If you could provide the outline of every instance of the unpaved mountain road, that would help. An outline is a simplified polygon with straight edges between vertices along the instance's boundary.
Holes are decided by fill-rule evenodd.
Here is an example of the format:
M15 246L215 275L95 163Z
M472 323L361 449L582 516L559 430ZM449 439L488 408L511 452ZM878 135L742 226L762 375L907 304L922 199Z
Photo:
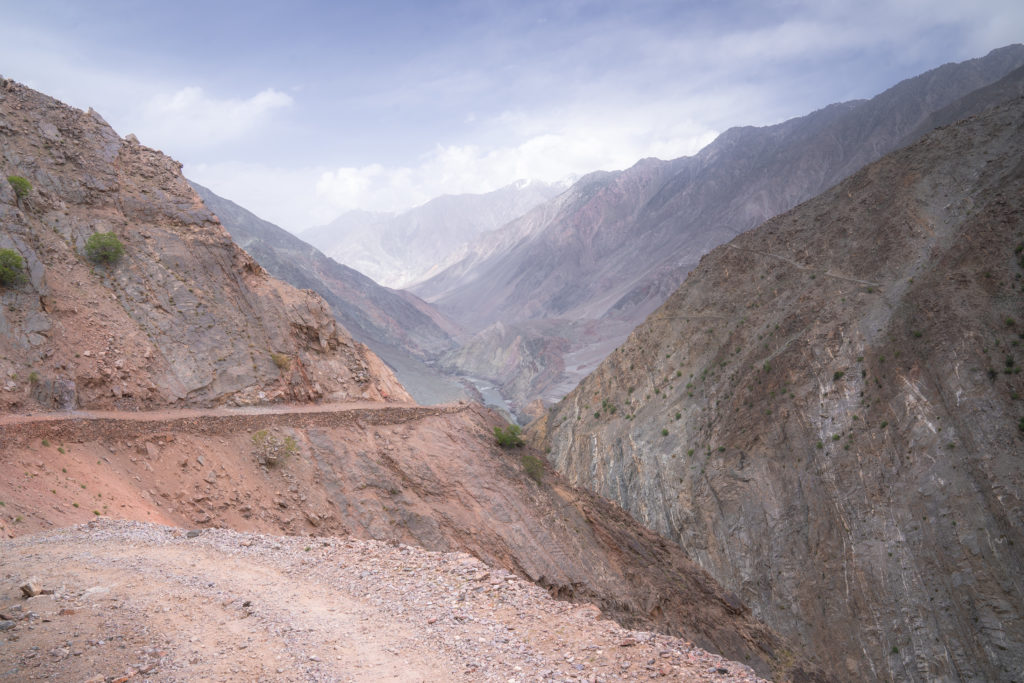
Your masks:
M366 424L398 424L430 416L467 410L469 404L459 402L425 407L414 403L357 402L324 404L275 404L244 407L190 408L143 411L108 411L82 410L0 415L0 448L8 442L17 443L45 434L51 438L75 435L79 440L117 434L124 436L162 430L172 430L196 433L219 433L226 429L254 427L260 429L286 423L298 427L327 427L345 423L358 422Z
M418 681L635 680L640 679L738 681L758 681L747 667L720 659L676 638L626 630L600 618L597 608L554 602L542 589L461 553L438 553L404 545L336 538L277 537L212 529L196 532L137 522L97 520L89 524L0 542L0 681L58 680L63 681ZM23 599L19 586L30 579L53 594Z

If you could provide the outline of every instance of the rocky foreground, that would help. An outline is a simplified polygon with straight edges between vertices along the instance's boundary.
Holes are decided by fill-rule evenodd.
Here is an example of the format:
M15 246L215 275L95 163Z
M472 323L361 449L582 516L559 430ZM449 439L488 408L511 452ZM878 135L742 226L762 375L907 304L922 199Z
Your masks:
M144 523L99 519L87 524L0 542L0 681L57 680L103 682L136 680L171 681L550 681L569 680L602 681L649 679L731 681L762 681L747 667L706 652L679 638L623 629L589 605L573 605L551 599L544 590L505 571L492 569L465 553L432 552L402 544L331 537L280 537L210 529L192 531Z

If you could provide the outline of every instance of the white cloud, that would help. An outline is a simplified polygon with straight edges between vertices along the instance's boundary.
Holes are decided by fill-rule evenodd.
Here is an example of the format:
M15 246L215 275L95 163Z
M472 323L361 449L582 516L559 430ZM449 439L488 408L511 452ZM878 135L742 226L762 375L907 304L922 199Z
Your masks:
M322 173L315 186L319 202L339 212L354 208L385 211L403 210L423 203L441 194L479 193L493 190L520 179L555 181L601 169L608 170L625 168L650 155L666 159L694 153L713 139L717 133L689 120L652 126L634 111L621 117L551 116L544 119L513 113L503 114L496 123L518 141L506 145L486 146L471 144L438 145L420 158L416 165L391 167L375 164L358 167L341 167Z
M206 94L200 87L184 87L172 93L161 93L150 98L141 108L137 134L145 144L176 150L204 148L240 139L252 133L267 122L273 111L291 106L294 102L289 95L270 88L266 89L247 99L217 99Z

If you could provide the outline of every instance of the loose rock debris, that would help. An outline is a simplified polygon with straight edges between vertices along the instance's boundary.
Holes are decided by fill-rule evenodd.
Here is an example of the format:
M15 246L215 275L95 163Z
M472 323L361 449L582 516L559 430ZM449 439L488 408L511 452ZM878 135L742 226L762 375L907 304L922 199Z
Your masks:
M0 681L58 680L103 683L118 681L613 681L627 680L760 681L749 667L704 651L683 640L654 633L629 631L602 617L597 607L556 602L542 589L463 553L439 553L405 545L340 538L279 537L211 529L194 536L181 529L134 522L100 520L83 525L0 543ZM25 579L53 594L24 598Z

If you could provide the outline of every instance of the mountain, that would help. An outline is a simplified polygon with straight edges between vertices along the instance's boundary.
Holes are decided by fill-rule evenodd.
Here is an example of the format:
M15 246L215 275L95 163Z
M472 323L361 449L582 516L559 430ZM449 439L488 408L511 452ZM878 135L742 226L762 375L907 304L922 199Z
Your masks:
M417 401L428 404L466 398L467 392L461 385L430 367L425 361L457 347L455 325L415 295L382 287L366 276L334 260L290 233L190 180L192 187L221 222L234 240L272 275L298 288L312 290L324 297L335 317L355 339L365 344L388 363L402 383Z
M768 625L824 657L826 670L841 680L1018 680L1024 665L1024 590L1019 579L1024 560L1024 377L1024 250L1024 99L1018 97L983 114L959 121L862 169L832 189L709 252L663 305L535 427L533 434L568 480L616 501L650 528L676 541L725 587L736 592Z
M901 83L871 99L835 104L806 116L762 128L749 127L729 129L695 156L668 161L647 159L624 171L595 173L582 178L564 194L496 232L484 234L468 248L462 262L411 289L472 332L479 332L500 321L506 328L538 320L565 320L568 326L558 334L567 349L558 366L514 383L531 387L526 394L507 392L520 406L534 397L558 398L558 386L570 386L595 366L564 359L587 348L585 355L601 358L625 338L619 329L631 329L666 299L705 252L834 185L867 163L919 137L936 113L958 103L965 106L968 94L990 86L1024 64L1024 46L1014 45L964 63L948 64ZM577 340L570 326L585 321L617 321L600 340ZM487 376L497 379L497 369Z
M18 278L0 287L0 371L5 378L0 403L5 410L43 406L140 408L167 405L206 405L280 400L411 399L380 360L336 323L323 299L309 291L300 291L273 278L236 244L182 176L180 164L128 137L122 140L95 111L82 112L9 80L0 83L0 175L27 180L17 193L13 181L0 180L0 248L10 250L25 267L15 268ZM85 256L87 241L96 233L111 233L123 244L124 256L113 264L95 263Z
M301 237L337 260L390 287L403 288L437 273L454 260L464 246L480 233L498 228L558 194L566 188L567 184L532 181L519 181L491 192L480 194L444 195L398 215L360 211L347 212L327 225L304 231Z

